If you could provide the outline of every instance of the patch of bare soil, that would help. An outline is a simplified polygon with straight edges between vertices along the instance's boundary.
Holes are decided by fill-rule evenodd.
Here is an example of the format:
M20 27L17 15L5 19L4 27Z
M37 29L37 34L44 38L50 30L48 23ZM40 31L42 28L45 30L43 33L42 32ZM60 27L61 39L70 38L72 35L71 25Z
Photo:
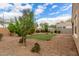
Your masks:
M60 56L64 55L67 56L71 56L69 55L74 56L78 55L77 52L76 47L71 35L67 34L60 34L56 36L56 37L49 41L40 41L31 39L27 39L26 45L28 46L25 47L22 45L18 43L18 42L20 38L21 37L15 37L11 36L13 37L9 36L4 36L2 39L2 41L0 41L0 55L5 56L3 55L10 56L58 56L56 55ZM41 49L40 54L36 53L33 53L30 51L34 44L35 43L38 42L40 45Z

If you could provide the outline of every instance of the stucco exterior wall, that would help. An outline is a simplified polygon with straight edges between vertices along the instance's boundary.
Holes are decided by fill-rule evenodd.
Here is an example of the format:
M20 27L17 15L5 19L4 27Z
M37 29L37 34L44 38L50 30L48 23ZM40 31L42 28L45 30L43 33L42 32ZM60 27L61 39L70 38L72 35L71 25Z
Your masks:
M73 30L72 28L73 32L73 36L77 49L79 54L79 3L73 3L72 8L72 18L73 28L72 26Z

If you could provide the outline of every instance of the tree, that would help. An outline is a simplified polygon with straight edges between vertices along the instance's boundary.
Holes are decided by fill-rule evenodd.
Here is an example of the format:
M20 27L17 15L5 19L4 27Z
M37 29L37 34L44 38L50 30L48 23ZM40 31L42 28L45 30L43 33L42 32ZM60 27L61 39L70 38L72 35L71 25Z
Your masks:
M48 32L48 23L41 23L40 25L45 32Z
M48 23L46 23L45 22L44 27L45 32L48 32Z
M15 31L15 25L13 23L9 23L8 30L10 31L10 35L12 35Z
M19 17L18 21L16 18L16 21L14 25L15 27L14 28L14 32L20 36L22 37L19 41L19 43L22 43L25 47L26 45L26 39L28 34L31 33L31 34L35 31L34 20L34 13L32 11L28 10L23 10L23 16L21 17Z
M20 25L21 27L21 22L19 21L21 18L19 18L19 19L18 21L16 17L15 19L15 33L19 36L21 36L22 32L21 34L21 28Z
M33 12L32 12L29 10L24 10L23 13L23 15L20 20L21 25L20 28L22 30L20 30L22 38L21 40L22 40L24 45L26 45L26 42L27 34L32 33L33 33L35 28L34 27L34 16Z

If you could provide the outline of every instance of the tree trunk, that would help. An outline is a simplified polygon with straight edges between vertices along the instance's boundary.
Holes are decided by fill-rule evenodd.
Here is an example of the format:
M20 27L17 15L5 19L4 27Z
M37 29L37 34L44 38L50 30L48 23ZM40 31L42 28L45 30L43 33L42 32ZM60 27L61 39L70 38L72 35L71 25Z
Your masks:
M26 46L26 37L23 37L23 45Z
M22 37L19 41L19 43L21 43L22 45L23 41L23 39Z
M10 32L10 36L15 36L13 35L15 34Z
M19 41L19 43L24 44L22 45L26 46L26 37L22 37Z

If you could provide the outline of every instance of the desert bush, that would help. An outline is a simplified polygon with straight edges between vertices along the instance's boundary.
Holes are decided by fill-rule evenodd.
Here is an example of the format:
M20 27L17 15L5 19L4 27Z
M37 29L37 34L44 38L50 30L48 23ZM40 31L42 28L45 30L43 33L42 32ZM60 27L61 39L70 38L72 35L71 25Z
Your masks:
M42 31L40 32L45 33L45 30L43 29L40 30Z
M31 52L34 52L39 53L40 49L40 45L37 43L36 42L31 50Z
M52 34L54 32L52 31L48 31Z
M61 33L60 29L58 32L59 33Z
M40 30L36 30L36 33L40 33Z
M54 33L57 33L57 30L55 30Z
M55 30L54 33L61 33L61 31L59 30Z
M3 36L4 35L0 33L0 42L1 40Z

